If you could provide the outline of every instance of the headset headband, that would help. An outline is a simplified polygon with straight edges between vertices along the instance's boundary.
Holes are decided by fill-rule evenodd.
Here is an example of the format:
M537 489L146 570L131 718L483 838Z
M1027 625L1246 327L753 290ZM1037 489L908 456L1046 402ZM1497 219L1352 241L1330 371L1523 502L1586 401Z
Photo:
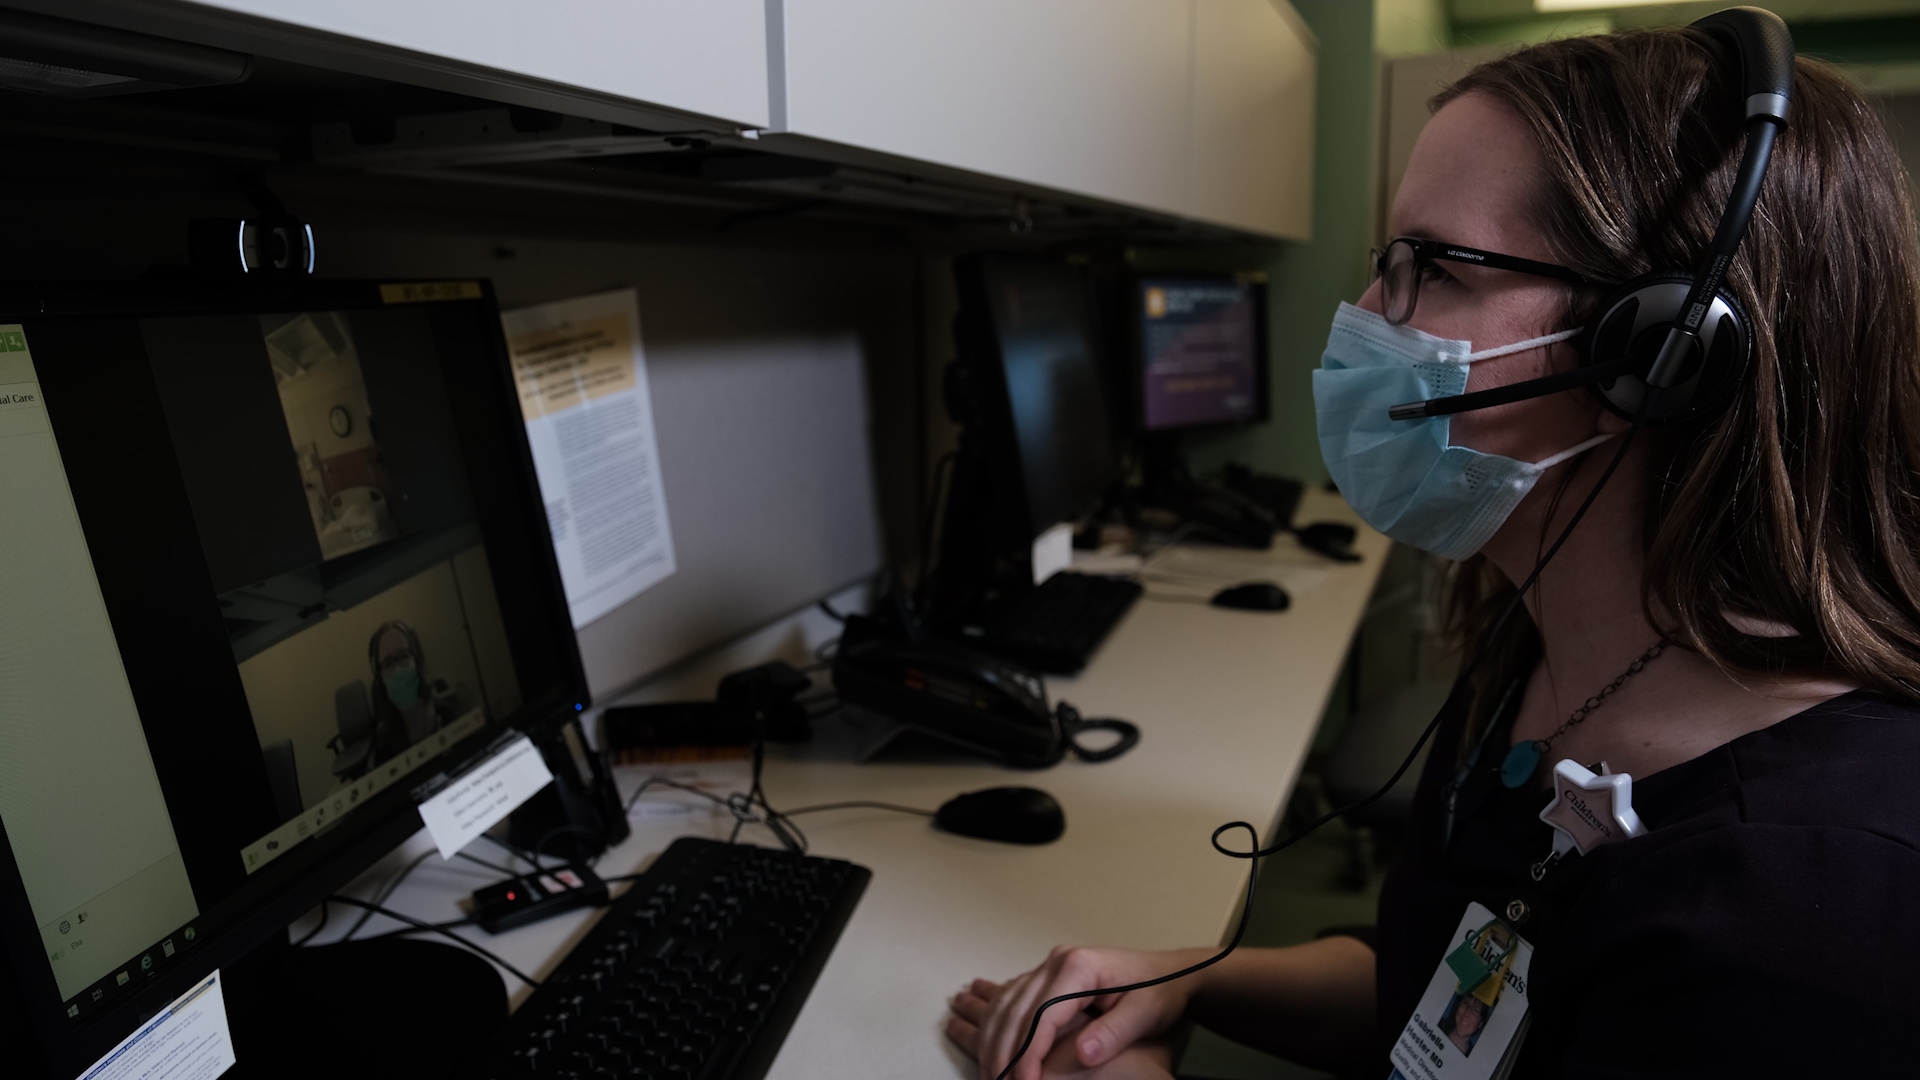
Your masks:
M1673 326L1644 382L1662 390L1678 381L1688 356L1699 347L1698 333L1711 301L1724 283L1726 270L1748 228L1750 217L1758 200L1775 136L1786 124L1794 56L1791 34L1779 16L1754 7L1736 7L1706 16L1689 26L1732 48L1745 96L1747 135L1742 160L1726 207L1690 288L1678 322Z
M1680 382L1692 366L1687 362L1701 346L1700 330L1724 284L1726 271L1745 234L1761 190L1776 135L1786 125L1795 52L1790 31L1778 15L1753 7L1734 7L1707 16L1689 25L1729 50L1739 86L1744 91L1746 139L1742 158L1727 204L1664 342L1643 381L1645 385L1662 391ZM1396 421L1455 414L1540 397L1577 387L1632 377L1633 357L1625 354L1569 371L1478 392L1392 406L1388 417Z

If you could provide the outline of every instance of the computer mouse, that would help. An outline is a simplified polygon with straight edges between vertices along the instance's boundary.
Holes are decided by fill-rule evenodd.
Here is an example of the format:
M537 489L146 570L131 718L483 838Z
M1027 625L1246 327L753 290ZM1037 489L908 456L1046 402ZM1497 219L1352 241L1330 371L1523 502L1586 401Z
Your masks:
M1317 522L1295 529L1296 537L1302 546L1339 562L1358 562L1362 556L1350 549L1357 535L1354 526L1336 522Z
M1035 845L1054 842L1063 834L1065 827L1064 813L1058 802L1046 792L1028 787L998 787L958 795L941 806L934 817L935 827L960 835L1008 843Z
M1212 597L1210 602L1215 606L1239 610L1276 612L1286 610L1290 604L1290 597L1279 585L1268 582L1252 582L1223 589Z

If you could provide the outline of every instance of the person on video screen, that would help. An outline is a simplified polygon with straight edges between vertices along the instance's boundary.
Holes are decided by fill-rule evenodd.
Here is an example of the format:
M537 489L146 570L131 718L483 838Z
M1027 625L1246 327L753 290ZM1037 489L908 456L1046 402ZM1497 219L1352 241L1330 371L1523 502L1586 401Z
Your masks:
M374 762L385 760L413 745L452 719L453 704L449 693L435 693L436 687L428 675L424 653L417 633L403 621L388 621L376 629L369 642L369 661L373 676L371 697L374 716Z

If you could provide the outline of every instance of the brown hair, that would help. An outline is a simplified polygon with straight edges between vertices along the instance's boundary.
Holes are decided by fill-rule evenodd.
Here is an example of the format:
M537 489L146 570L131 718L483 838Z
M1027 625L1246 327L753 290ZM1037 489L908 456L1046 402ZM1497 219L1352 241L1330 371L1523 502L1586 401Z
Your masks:
M1777 141L1756 212L1726 282L1755 323L1755 351L1747 379L1724 412L1692 428L1644 435L1659 448L1645 504L1643 610L1663 635L1732 673L1843 677L1909 703L1920 703L1920 275L1920 249L1907 177L1876 112L1832 67L1803 57L1795 63L1789 124ZM1532 213L1560 260L1595 280L1624 281L1653 270L1693 269L1724 207L1744 142L1741 103L1718 48L1698 32L1664 29L1554 41L1481 65L1434 99L1434 109L1468 93L1488 95L1513 111L1537 137L1545 167ZM1477 556L1458 567L1452 599L1455 626L1471 648L1514 589ZM1538 641L1530 621L1519 619L1495 643L1479 689L1513 678ZM1585 321L1600 294L1586 290L1570 295L1572 326ZM1756 633L1756 622L1789 626L1793 637Z

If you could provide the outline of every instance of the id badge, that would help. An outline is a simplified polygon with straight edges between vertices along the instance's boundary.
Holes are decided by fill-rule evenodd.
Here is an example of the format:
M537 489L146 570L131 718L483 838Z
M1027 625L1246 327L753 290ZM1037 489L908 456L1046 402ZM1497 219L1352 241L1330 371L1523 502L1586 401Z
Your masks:
M1526 1029L1528 1017L1527 978L1533 948L1513 928L1478 902L1469 906L1455 932L1452 946L1437 968L1416 1009L1391 1051L1392 1080L1500 1080L1511 1070Z

